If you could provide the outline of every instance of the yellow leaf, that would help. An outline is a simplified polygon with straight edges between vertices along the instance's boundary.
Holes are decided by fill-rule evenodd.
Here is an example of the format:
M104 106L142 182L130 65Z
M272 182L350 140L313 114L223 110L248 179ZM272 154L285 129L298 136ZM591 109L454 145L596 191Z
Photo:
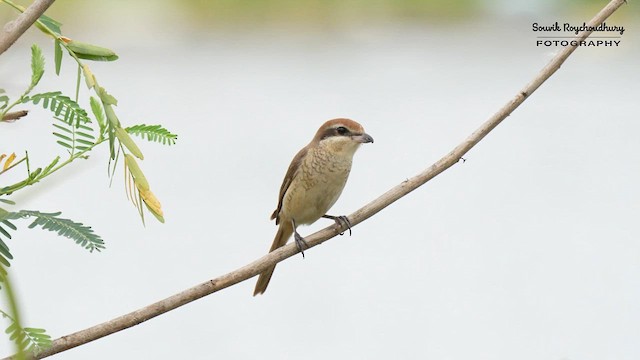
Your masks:
M163 214L159 200L155 196L150 190L139 190L139 194L149 211L162 223L164 223L164 219Z
M7 170L11 165L11 164L16 157L15 153L11 153L13 154L9 155L3 167L3 170ZM1 161L1 157L0 159ZM3 155L4 157L4 154Z

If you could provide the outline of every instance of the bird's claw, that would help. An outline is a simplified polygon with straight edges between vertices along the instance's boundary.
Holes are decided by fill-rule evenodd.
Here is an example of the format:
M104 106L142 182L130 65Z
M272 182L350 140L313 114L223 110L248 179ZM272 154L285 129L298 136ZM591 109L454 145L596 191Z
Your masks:
M346 226L349 231L349 235L351 236L352 235L351 224L347 216L338 216L336 222L341 222ZM343 232L339 235L343 235L345 233Z
M306 242L302 236L301 236L296 232L295 231L294 236L295 243L300 253L302 254L303 258L305 257L304 255L303 246L308 249L309 247L308 243Z
M349 234L351 237L352 233L352 229L351 231L352 226L347 216L341 215L343 216L338 216L324 215L323 217L334 220L335 221L337 226L341 227L342 225L346 226L349 231ZM340 235L344 235L344 232L341 232Z

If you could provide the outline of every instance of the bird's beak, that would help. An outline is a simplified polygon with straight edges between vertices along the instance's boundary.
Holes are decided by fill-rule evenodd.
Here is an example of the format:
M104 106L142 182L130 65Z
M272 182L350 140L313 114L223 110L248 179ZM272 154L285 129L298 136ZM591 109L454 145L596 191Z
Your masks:
M373 143L374 141L374 139L369 135L365 133L362 134L353 136L352 138L358 142L363 143Z

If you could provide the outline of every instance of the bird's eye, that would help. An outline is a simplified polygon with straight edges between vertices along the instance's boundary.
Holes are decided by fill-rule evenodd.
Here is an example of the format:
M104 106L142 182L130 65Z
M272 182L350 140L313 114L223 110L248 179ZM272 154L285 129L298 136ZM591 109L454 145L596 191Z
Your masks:
M345 135L349 132L348 129L342 126L341 126L336 129L337 133L341 135Z

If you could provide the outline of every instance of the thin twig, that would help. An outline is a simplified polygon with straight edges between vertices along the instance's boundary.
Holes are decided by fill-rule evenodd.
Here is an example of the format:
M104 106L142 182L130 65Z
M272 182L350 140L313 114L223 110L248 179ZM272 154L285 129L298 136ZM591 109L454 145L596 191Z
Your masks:
M5 168L3 167L2 171L1 169L0 171L0 175L4 174L4 173L9 171L21 163L27 160L28 158L28 153L26 156L21 159L17 161L12 163L9 167ZM2 159L1 156L0 159ZM5 165L6 167L6 164Z
M0 55L8 49L51 5L56 0L35 0L27 9L14 20L7 23L0 33Z
M50 348L31 358L44 358L81 345L136 325L196 300L253 277L277 263L298 253L296 245L292 243L270 253L247 265L231 272L193 287L153 304L114 319L60 338L55 340ZM448 154L421 173L403 182L385 193L377 199L366 205L349 216L350 224L354 226L372 216L402 197L416 189L454 164L513 111L560 67L577 46L571 46L560 51L541 72L512 99L465 140ZM332 225L305 238L308 245L312 247L330 239L347 229L343 226ZM623 4L626 0L613 0L587 24L594 27L601 23ZM578 39L582 40L588 37L592 31L585 31L578 34ZM14 359L14 357L9 357L2 360Z
M9 113L4 114L0 120L1 121L10 122L15 121L27 115L28 114L28 110L19 110L21 111L17 111Z

